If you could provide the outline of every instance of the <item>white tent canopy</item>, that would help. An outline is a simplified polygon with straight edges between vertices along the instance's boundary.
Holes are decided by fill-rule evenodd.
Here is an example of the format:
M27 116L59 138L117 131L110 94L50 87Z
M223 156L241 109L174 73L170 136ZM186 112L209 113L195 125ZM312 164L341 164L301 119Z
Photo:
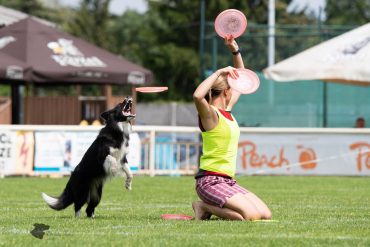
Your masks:
M335 82L340 82L370 86L370 23L352 30L306 50L276 64L267 68L263 72L267 78L277 81L317 80L321 80Z

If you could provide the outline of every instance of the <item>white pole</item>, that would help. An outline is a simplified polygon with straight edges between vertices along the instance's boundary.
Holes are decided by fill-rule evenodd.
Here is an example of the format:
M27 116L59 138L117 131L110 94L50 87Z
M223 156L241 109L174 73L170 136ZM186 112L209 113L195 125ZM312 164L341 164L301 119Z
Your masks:
M149 174L151 177L155 176L155 138L156 134L155 130L151 130L150 133L150 139L149 162Z
M269 0L268 11L268 66L272 66L275 62L275 0Z
M274 65L275 61L275 0L269 0L268 9L268 67ZM274 84L270 79L269 84L269 105L272 106L274 105Z

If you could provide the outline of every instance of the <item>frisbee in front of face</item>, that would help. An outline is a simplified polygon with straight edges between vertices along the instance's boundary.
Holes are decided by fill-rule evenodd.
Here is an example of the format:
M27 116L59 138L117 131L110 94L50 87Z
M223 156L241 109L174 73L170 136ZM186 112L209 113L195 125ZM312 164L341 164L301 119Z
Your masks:
M181 214L162 214L161 217L162 219L167 220L192 220L193 218L192 216Z
M220 36L220 37L225 38L225 36L232 35L233 38L236 38L242 35L245 31L247 27L247 21L246 17L241 11L234 9L227 9L220 13L216 18L214 24L216 33Z
M138 87L135 89L137 92L148 93L153 93L162 92L168 90L168 87Z
M229 84L232 89L237 91L242 94L251 94L255 92L259 87L260 83L260 81L256 73L248 69L240 68L236 70L239 76L239 77L235 79L228 75L227 79Z

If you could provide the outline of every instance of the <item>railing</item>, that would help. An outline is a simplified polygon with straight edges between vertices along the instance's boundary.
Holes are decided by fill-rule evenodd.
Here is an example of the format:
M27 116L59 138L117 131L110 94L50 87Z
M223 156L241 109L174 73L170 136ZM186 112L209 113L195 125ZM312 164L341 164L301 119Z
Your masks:
M258 174L295 175L341 175L370 176L370 129L336 128L240 128L241 135L238 147L237 173L248 175ZM201 144L199 127L163 126L146 126L134 125L132 130L140 136L136 139L141 147L137 150L141 159L134 167L136 174L140 174L153 176L158 175L194 175L198 168ZM76 134L76 136L89 132L89 139L93 140L102 126L87 126L67 125L63 126L51 125L0 125L0 141L3 148L9 149L7 153L13 154L12 147L24 147L18 141L26 141L30 137L42 134L59 133L58 138ZM24 151L29 151L32 158L34 149L26 145L33 145L39 143L43 144L46 154L52 150L47 139L40 140L36 139L23 143L28 147ZM8 157L0 157L0 174L1 166L8 165L14 166L18 163ZM20 174L27 175L35 175L36 166L34 162L29 172ZM92 141L84 141L86 149ZM58 174L69 174L64 170ZM76 143L78 148L82 150L80 144ZM77 164L81 159L76 159Z
M134 126L133 130L141 134L142 152L143 157L141 166L138 173L147 174L151 176L158 175L193 175L198 168L201 147L201 143L199 139L199 129L195 127L155 126Z
M138 174L148 175L152 176L159 175L193 175L198 168L201 145L199 138L199 130L195 127L150 126L133 126L133 131L138 133L141 147L140 154L140 163L135 171ZM0 132L15 131L20 131L25 132L29 131L34 133L39 132L54 132L58 133L69 132L94 132L98 133L102 126L91 126L65 125L61 126L57 125L0 125ZM69 172L58 172L64 175L69 174ZM43 174L48 174L44 172Z

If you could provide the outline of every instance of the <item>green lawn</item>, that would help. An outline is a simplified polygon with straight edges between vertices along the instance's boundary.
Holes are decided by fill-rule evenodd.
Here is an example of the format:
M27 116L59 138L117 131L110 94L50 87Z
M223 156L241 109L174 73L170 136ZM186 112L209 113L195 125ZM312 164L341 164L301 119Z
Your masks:
M209 221L166 221L159 219L162 213L180 213L192 215L191 202L197 198L194 188L194 179L190 177L165 177L135 177L132 191L128 192L123 187L122 179L118 178L108 182L105 187L102 201L96 210L96 219L89 219L85 216L75 219L72 206L61 212L50 210L42 200L40 193L44 191L50 195L58 195L64 187L67 178L54 179L50 178L10 178L0 179L0 246L205 246L370 246L370 179L366 177L359 178L351 177L302 177L268 176L237 177L238 182L261 197L272 210L274 222L233 222L213 218ZM43 224L49 226L41 240L30 233L35 224Z

